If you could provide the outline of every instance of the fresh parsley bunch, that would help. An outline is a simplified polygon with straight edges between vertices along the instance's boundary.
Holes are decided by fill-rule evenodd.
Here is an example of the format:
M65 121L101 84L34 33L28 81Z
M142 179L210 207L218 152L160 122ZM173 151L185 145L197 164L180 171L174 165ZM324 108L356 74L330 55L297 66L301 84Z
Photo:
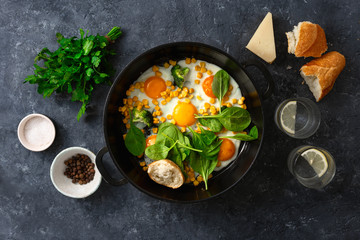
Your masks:
M56 51L52 52L47 48L43 48L34 60L34 75L29 75L24 81L33 84L38 84L37 92L45 97L49 97L55 91L58 93L67 91L72 96L71 101L79 101L83 103L77 115L77 121L85 113L86 107L90 100L90 97L94 87L97 84L106 83L110 84L109 76L114 72L111 64L107 61L106 57L110 55L115 55L115 52L106 48L111 43L120 36L122 32L119 27L115 27L105 36L95 35L88 35L89 31L85 33L83 29L80 29L80 39L76 37L66 38L60 33L56 33L57 42L61 45ZM36 63L43 59L44 66L42 67Z

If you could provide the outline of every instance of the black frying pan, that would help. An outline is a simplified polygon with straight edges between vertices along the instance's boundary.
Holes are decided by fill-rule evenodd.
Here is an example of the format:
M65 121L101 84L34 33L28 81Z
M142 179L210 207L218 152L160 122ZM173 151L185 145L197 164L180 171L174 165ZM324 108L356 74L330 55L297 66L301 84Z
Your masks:
M252 61L241 65L232 57L226 53L214 47L200 43L190 42L178 42L176 43L164 44L149 50L142 54L130 63L119 75L113 84L107 97L104 109L103 121L106 146L98 152L96 159L96 163L99 170L106 182L115 185L120 185L129 182L138 189L147 194L158 199L179 202L196 202L214 197L226 191L233 186L243 177L253 164L260 150L264 133L262 98L266 98L271 94L273 86L273 82L270 74L264 65L257 61ZM123 138L126 129L122 121L122 114L118 111L118 107L123 105L121 100L126 97L125 92L134 81L146 70L154 65L161 65L165 62L171 60L181 60L187 57L193 57L199 60L203 60L217 65L228 72L237 82L240 87L242 94L246 97L247 110L250 112L253 123L258 127L259 133L259 138L257 141L243 142L240 146L239 154L236 160L220 172L214 172L212 177L208 183L208 190L204 191L204 185L201 184L196 187L190 184L185 184L178 189L174 190L158 184L152 181L147 174L139 165L139 159L131 155L126 149ZM268 87L264 94L260 96L249 76L246 72L244 68L250 65L258 67L264 75L267 81ZM105 153L109 152L114 163L125 179L117 180L113 179L104 168L102 160Z

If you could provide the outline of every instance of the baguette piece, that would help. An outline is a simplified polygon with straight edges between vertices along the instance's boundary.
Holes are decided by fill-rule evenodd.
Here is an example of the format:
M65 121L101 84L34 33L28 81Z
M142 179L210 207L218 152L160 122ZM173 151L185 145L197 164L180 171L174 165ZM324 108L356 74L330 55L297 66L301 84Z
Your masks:
M298 23L294 28L292 32L287 32L286 34L288 41L288 53L295 54L296 57L321 57L322 54L327 51L327 43L325 33L323 29L317 24L306 21Z
M326 54L319 58L313 60L306 64L300 69L300 73L309 87L315 98L318 103L324 96L328 94L333 87L336 79L341 72L345 66L345 57L341 54L335 51Z
M157 183L174 189L179 188L184 182L184 177L181 170L178 165L177 165L173 162L170 160L165 159L161 160L155 161L148 165L148 171L147 171L150 178Z

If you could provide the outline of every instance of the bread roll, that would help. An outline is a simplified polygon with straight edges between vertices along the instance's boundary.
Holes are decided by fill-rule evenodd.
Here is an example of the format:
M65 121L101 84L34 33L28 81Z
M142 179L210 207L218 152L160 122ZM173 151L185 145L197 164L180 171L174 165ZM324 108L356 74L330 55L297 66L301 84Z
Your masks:
M307 21L303 22L299 22L297 26L294 26L293 32L287 32L286 34L288 41L288 52L293 54L297 57L320 57L327 49L327 45L325 33L323 29L317 24L312 23Z
M153 163L149 164L148 169L148 174L152 180L159 184L175 189L181 187L184 182L184 177L181 170L178 165L177 165L173 162L170 160L164 159L162 160L154 161Z
M321 100L324 96L328 94L333 87L336 79L341 72L345 66L345 57L341 54L335 51L326 54L319 58L313 60L306 64L300 69L300 73L309 87L315 98L317 102Z

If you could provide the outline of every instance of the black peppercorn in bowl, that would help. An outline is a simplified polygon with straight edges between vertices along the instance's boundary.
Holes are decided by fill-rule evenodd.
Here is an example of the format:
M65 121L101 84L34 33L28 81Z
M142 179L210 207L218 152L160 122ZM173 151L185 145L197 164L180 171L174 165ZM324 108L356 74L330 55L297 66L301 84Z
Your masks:
M222 194L236 184L248 171L254 162L261 148L264 134L264 118L263 113L262 100L270 96L272 92L273 82L271 75L264 65L260 61L248 60L241 64L236 61L233 57L221 50L205 44L193 42L176 42L158 46L147 51L136 58L120 73L113 84L107 97L104 109L103 121L106 146L100 150L96 157L97 165L105 181L113 185L120 185L129 182L139 190L153 197L163 200L185 203L196 202L206 200ZM131 155L125 146L123 136L126 132L122 114L118 111L119 107L123 105L123 100L126 96L126 92L130 85L145 71L155 65L162 65L170 60L183 60L186 58L193 58L215 64L232 76L239 86L241 92L246 100L247 109L251 115L252 123L258 127L259 136L256 141L244 142L240 145L239 152L235 160L224 169L216 173L208 182L208 188L206 191L202 183L197 186L190 184L183 184L179 189L172 189L158 184L151 180L147 173L139 165L139 158ZM250 76L245 68L249 66L255 66L260 70L267 82L267 88L264 93L259 93L256 88ZM108 151L115 165L125 178L118 180L112 178L103 165L103 157Z
M65 149L58 154L53 161L50 170L50 174L51 180L56 189L61 193L66 196L74 198L84 198L92 194L97 190L101 183L102 178L96 166L95 161L95 154L89 150L81 147L71 147L66 149Z

